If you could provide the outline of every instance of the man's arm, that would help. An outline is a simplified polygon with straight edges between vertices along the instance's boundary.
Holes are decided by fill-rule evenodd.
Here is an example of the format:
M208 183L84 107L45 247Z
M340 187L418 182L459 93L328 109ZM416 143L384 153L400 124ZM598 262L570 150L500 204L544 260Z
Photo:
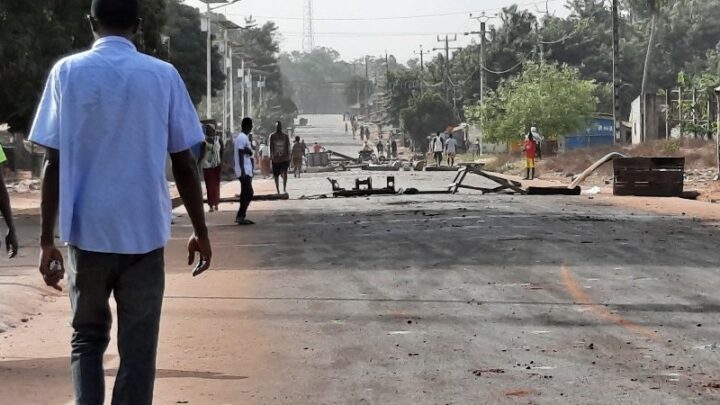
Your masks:
M18 245L15 226L13 221L12 212L9 195L1 171L0 172L0 212L5 220L8 230L5 241L9 258L14 258L18 252Z
M201 145L200 151L200 155L198 159L197 160L198 162L202 162L205 157L205 155L207 150L206 146L206 142L203 142Z
M59 202L59 151L55 149L46 148L45 161L43 172L41 188L41 247L40 270L46 284L60 291L63 290L57 285L64 276L63 258L61 252L55 247L55 225L57 217ZM58 267L54 266L53 263L59 263Z
M208 269L211 263L212 253L204 214L202 190L200 185L200 181L192 153L189 149L176 153L170 154L174 178L179 192L191 221L194 230L194 234L188 243L188 264L191 265L194 261L195 253L199 253L200 259L193 272L193 276L199 275Z
M273 140L274 134L272 134L268 139L270 154L272 160L273 155L274 157L275 155L275 149Z
M244 160L245 162L246 149L242 148L238 149L238 153L239 165L241 173L241 178L242 178L246 177L247 173L246 175Z

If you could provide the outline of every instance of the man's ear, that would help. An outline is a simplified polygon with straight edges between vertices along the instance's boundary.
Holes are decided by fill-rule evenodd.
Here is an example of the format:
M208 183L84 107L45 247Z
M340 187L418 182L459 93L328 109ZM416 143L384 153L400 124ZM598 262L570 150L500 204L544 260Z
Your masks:
M132 30L133 35L137 34L139 32L142 27L143 19L141 18L137 18L135 25L133 27L133 32Z
M88 15L87 18L88 21L90 25L91 31L94 33L98 33L98 28L97 21L92 17Z

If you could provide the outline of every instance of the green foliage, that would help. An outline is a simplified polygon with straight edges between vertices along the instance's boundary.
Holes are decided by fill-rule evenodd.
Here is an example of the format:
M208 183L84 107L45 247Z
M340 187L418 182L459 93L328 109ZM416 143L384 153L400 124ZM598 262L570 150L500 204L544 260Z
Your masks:
M62 1L46 0L1 0L0 5L0 85L0 122L7 122L13 132L27 132L40 96L47 74L54 63L62 57L88 48L93 40L91 29L85 17L89 12L90 2L86 0L66 0ZM142 31L136 38L136 44L141 51L157 57L164 57L167 53L166 48L162 43L160 34L166 22L167 15L166 0L141 0L143 23Z
M265 96L264 103L255 110L255 118L256 132L263 133L270 133L274 131L276 121L281 121L285 128L289 128L297 116L297 107L291 99L279 96L277 93L271 92Z
M663 153L666 155L671 155L678 152L680 150L681 144L680 140L675 139L664 142L662 149Z
M403 127L411 136L414 140L420 144L425 144L428 136L438 131L442 131L450 125L454 124L454 115L452 107L438 94L434 92L425 92L424 94L412 100L409 106L400 112L401 122Z
M341 61L339 53L333 49L325 48L316 48L310 53L294 52L281 54L279 60L283 75L284 85L289 91L301 111L308 113L319 112L344 112L348 104L347 88L352 86L352 77L360 74L360 66Z
M401 70L403 71L390 72L388 76L388 83L386 93L388 123L396 127L400 125L400 112L410 106L412 98L420 94L422 83L419 70Z
M365 78L364 76L353 76L350 80L345 89L346 101L348 105L362 105L366 103L373 89L373 83Z
M483 126L486 138L492 142L506 142L521 138L532 126L536 126L547 138L554 139L583 128L586 122L596 110L598 100L596 96L597 84L593 81L581 79L577 69L566 66L530 63L525 65L522 73L502 83L499 89L486 97L484 105L474 105L466 108L466 116L469 121Z
M168 61L174 65L185 82L193 103L197 106L206 94L206 34L201 31L201 17L199 11L195 8L182 4L177 0L168 0L168 22L163 33L170 38L167 55ZM213 95L224 88L225 78L221 67L222 56L215 45L212 51L212 83Z

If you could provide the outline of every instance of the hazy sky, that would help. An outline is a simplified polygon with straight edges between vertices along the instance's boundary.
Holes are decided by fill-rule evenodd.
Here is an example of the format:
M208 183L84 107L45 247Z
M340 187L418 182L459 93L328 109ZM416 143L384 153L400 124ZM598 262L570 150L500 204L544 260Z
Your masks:
M533 11L545 9L546 1L529 0L313 0L315 45L333 48L340 52L342 58L348 60L367 55L380 55L387 51L403 63L414 56L413 51L418 51L421 43L425 50L445 46L437 41L437 34L458 34L458 40L450 46L463 46L469 44L472 37L464 36L463 32L479 30L479 22L469 19L469 13L479 14L483 11L490 15L498 12L500 8L518 3L521 8ZM304 0L243 0L237 3L218 10L228 18L242 25L245 17L251 15L261 24L270 19L276 22L282 35L281 46L283 51L302 50ZM565 0L547 0L547 8L558 16L566 15ZM185 0L185 4L205 9L205 5L198 0ZM498 24L499 19L489 20L488 24Z

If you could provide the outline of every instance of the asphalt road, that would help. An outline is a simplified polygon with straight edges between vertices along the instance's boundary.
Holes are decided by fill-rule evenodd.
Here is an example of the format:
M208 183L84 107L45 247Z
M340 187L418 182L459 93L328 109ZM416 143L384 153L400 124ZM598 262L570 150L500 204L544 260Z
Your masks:
M190 227L186 217L178 219L167 255L167 285L155 403L226 404L598 404L621 403L654 404L717 403L720 399L718 297L718 224L681 216L666 216L625 209L582 197L505 196L463 193L455 195L414 196L282 201L253 204L249 216L259 224L241 228L231 225L237 205L208 216L215 250L214 269L198 279L191 278L181 250ZM60 403L71 400L67 362L69 332L67 298L51 296L25 326L0 335L0 392L15 403ZM349 153L358 148L337 117L313 116L310 127L296 130L310 145L318 138L327 148ZM440 188L450 182L452 173L396 172L399 187ZM324 174L291 179L289 190L292 198L330 191ZM349 186L354 178L371 174L352 172L332 175ZM111 380L118 361L112 350L106 359ZM268 180L257 180L261 193L271 188ZM238 187L229 183L222 193L233 195ZM371 173L378 183L385 174Z

